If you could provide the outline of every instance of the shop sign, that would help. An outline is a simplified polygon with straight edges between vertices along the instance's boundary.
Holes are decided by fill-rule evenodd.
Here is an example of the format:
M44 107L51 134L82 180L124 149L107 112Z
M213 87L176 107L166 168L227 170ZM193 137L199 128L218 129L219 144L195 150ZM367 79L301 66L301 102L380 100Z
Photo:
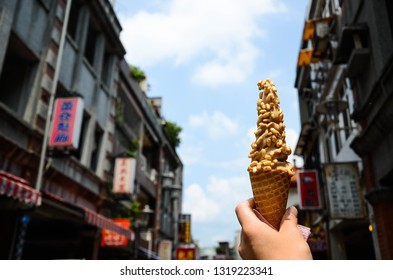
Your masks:
M179 246L176 250L176 260L195 260L196 252L196 251L195 247Z
M122 157L120 158L116 158L115 163L114 175L113 192L116 193L132 193L134 189L135 172L136 168L136 162L135 158L127 157Z
M159 244L159 256L161 260L171 260L172 258L172 241L168 240L162 240Z
M300 209L321 209L321 202L319 189L318 174L316 170L297 170L297 179L298 191L300 198Z
M76 97L78 98L60 98L56 99L54 106L53 118L52 123L52 127L50 133L48 146L54 148L58 147L70 149L76 149L78 148L81 131L83 117L83 113L84 103L82 98Z
M103 229L102 231L101 240L101 247L123 247L127 246L128 242L128 238L126 236L122 235L119 234L107 229ZM130 227L130 222L129 218L119 218L117 219L112 219L113 222L118 225L127 229L131 228Z
M346 218L363 218L365 215L364 205L360 191L358 169L356 162L349 162L345 163L339 163L325 164L324 168L328 193L330 216L337 219Z
M178 233L179 243L187 243L185 244L191 243L191 215L189 214L180 214L179 217L179 222Z

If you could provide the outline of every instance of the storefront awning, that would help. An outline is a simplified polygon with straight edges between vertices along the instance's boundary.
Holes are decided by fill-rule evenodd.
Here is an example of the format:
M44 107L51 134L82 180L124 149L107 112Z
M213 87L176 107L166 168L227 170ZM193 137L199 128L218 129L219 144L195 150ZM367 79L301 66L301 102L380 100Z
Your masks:
M117 224L110 219L88 208L84 207L71 203L56 195L47 191L43 191L44 197L53 200L57 201L57 202L67 206L68 208L81 214L81 215L87 223L91 225L102 229L106 229L116 233L124 236L128 239L132 241L135 239L134 232L131 230L123 227Z
M91 210L87 208L83 208L83 209L85 213L85 218L88 223L103 229L106 229L124 236L133 242L134 238L134 232L115 223L110 219Z
M10 197L14 199L32 206L34 205L38 206L41 205L41 193L38 191L30 187L28 182L22 178L16 176L10 173L0 170L0 195L4 195Z

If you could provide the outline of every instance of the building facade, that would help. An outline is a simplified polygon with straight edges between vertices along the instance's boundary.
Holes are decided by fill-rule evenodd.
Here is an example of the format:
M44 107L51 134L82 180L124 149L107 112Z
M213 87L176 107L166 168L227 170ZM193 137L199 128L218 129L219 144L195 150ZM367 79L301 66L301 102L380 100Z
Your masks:
M129 152L130 142L137 142L135 153L136 162L135 179L132 192L128 195L118 195L115 199L127 205L137 200L142 205L149 205L154 211L154 217L146 229L153 235L151 246L157 254L161 240L170 241L174 249L177 243L178 217L181 213L183 165L175 149L175 145L171 142L165 129L165 121L161 114L161 98L148 98L142 84L147 82L144 80L139 82L134 78L129 65L123 59L120 63L118 96L115 115L115 121L116 125L113 150L115 155L121 155Z
M294 153L304 158L304 169L318 171L321 196L323 208L303 211L304 219L319 232L322 228L327 243L326 247L315 247L315 256L323 258L340 259L393 259L392 250L391 212L393 205L391 198L391 176L393 164L390 155L393 128L391 124L393 117L391 106L393 89L391 85L393 80L392 71L393 45L393 7L391 1L347 0L311 0L309 4L300 47L295 86L298 91L302 130Z
M166 237L161 228L162 208L168 207L161 200L162 172L174 172L175 181L173 185L182 186L182 164L164 131L160 116L155 114L146 95L129 74L129 66L124 60L125 50L119 38L121 27L109 0L68 0L19 0L15 1L0 1L1 24L0 61L0 165L0 215L1 235L0 258L5 259L86 259L138 257L141 250L153 257L160 239ZM51 125L54 102L59 98L73 98L74 96L83 101L80 132L76 147L58 149L47 144L48 135L53 129ZM142 250L137 247L134 229L121 227L111 220L119 215L121 207L127 209L136 201L153 209L153 216L148 225L152 236ZM127 151L127 145L135 139L139 144L134 156L136 161L132 192L120 197L112 194L114 165L114 158ZM121 251L100 248L102 230L110 230L128 239L128 247ZM181 196L178 197L177 211L181 212ZM60 128L65 130L69 127L64 124ZM119 110L119 104L123 104L123 110Z

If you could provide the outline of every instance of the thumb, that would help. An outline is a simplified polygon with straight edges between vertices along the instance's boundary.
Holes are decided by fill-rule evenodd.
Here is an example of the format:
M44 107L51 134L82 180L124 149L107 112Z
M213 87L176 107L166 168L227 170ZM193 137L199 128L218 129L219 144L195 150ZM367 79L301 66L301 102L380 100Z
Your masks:
M280 231L283 230L285 230L287 228L292 228L290 227L296 228L298 223L297 215L298 213L297 209L294 207L292 206L288 208L282 218L280 227Z

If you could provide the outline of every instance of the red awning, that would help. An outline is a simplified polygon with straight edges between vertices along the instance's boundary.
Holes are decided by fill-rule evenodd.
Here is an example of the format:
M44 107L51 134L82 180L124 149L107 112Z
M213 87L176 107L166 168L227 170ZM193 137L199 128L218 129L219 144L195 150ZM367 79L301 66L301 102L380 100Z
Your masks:
M82 208L85 212L85 218L88 223L92 225L96 226L100 228L109 230L116 233L124 236L128 239L132 241L134 240L134 232L115 223L110 219L91 210L87 208Z
M30 187L28 182L22 178L16 176L10 173L0 170L0 195L4 195L20 201L30 205L34 205L38 206L41 205L41 193L38 191Z
M79 211L83 211L85 220L88 223L99 228L106 229L112 231L116 233L124 236L128 239L132 241L134 240L134 232L131 230L120 226L115 223L110 219L92 210L85 207L81 207L69 202L62 198L52 193L43 190L44 197L50 198Z

